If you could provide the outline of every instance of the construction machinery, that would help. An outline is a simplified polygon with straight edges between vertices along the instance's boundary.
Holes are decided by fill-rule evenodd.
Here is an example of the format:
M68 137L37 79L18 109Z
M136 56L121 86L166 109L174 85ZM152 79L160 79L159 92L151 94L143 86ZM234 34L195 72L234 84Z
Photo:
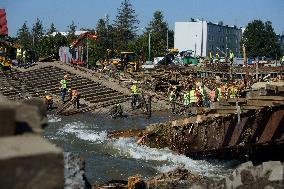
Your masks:
M98 38L97 35L92 34L88 32L84 33L76 40L72 42L71 49L72 53L71 64L79 65L86 64L84 63L88 62L88 42L87 44L85 48L84 49L83 43L82 43L84 39L89 39L96 40Z
M138 71L142 64L142 62L135 52L125 51L118 53L117 51L113 51L108 49L108 56L105 64L110 64L115 65L117 69L126 69L131 72L132 71Z

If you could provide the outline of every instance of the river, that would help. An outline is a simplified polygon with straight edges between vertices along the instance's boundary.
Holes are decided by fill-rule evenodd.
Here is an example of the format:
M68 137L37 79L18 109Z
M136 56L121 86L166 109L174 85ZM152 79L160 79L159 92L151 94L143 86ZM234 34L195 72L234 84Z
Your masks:
M48 115L49 125L45 130L44 136L57 145L67 151L78 154L84 158L86 162L86 176L91 183L100 183L112 180L127 180L128 177L137 174L143 175L141 177L148 178L154 176L159 173L169 171L178 167L182 167L202 175L209 176L224 176L231 172L236 163L235 161L224 162L208 160L194 160L185 156L174 153L167 149L154 149L141 145L137 145L135 140L132 138L108 139L107 136L107 131L143 128L152 123L163 122L172 118L166 114L153 115L151 119L142 117L115 119L101 115L95 115L88 113L83 114L66 117L62 117L57 115Z

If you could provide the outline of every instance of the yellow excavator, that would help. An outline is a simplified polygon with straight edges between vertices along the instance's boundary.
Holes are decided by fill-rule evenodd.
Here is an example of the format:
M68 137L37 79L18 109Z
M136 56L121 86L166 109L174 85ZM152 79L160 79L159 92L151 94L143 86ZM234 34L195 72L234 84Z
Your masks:
M107 64L112 64L116 66L118 70L119 69L124 69L126 68L128 72L137 71L141 68L142 65L142 62L135 52L125 51L118 53L117 51L113 51L108 49L108 50Z

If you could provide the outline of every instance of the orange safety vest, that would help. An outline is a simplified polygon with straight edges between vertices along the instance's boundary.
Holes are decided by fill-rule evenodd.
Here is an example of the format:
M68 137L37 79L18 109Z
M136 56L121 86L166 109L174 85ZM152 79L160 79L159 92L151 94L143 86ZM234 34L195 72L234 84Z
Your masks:
M210 99L213 103L215 101L216 93L216 92L217 91L214 90L210 91Z
M72 97L77 97L78 95L78 91L76 90L72 90Z

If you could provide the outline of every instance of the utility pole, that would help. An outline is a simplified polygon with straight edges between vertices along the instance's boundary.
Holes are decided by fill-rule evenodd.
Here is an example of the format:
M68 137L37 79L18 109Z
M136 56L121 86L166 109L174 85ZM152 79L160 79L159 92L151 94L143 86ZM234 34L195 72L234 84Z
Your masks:
M149 56L148 59L149 57L149 61L151 61L151 55L150 57L151 51L151 34L149 31L149 34L148 38L149 36L148 41L148 47L149 53L148 51L149 55L148 53Z
M203 57L203 17L202 19L202 30L201 43L201 57Z
M167 51L169 48L169 42L168 44L169 37L168 28L167 31Z
M88 41L89 41L87 37L87 55L86 60L87 68L89 68L89 64L87 63L89 63L89 59L88 46Z

